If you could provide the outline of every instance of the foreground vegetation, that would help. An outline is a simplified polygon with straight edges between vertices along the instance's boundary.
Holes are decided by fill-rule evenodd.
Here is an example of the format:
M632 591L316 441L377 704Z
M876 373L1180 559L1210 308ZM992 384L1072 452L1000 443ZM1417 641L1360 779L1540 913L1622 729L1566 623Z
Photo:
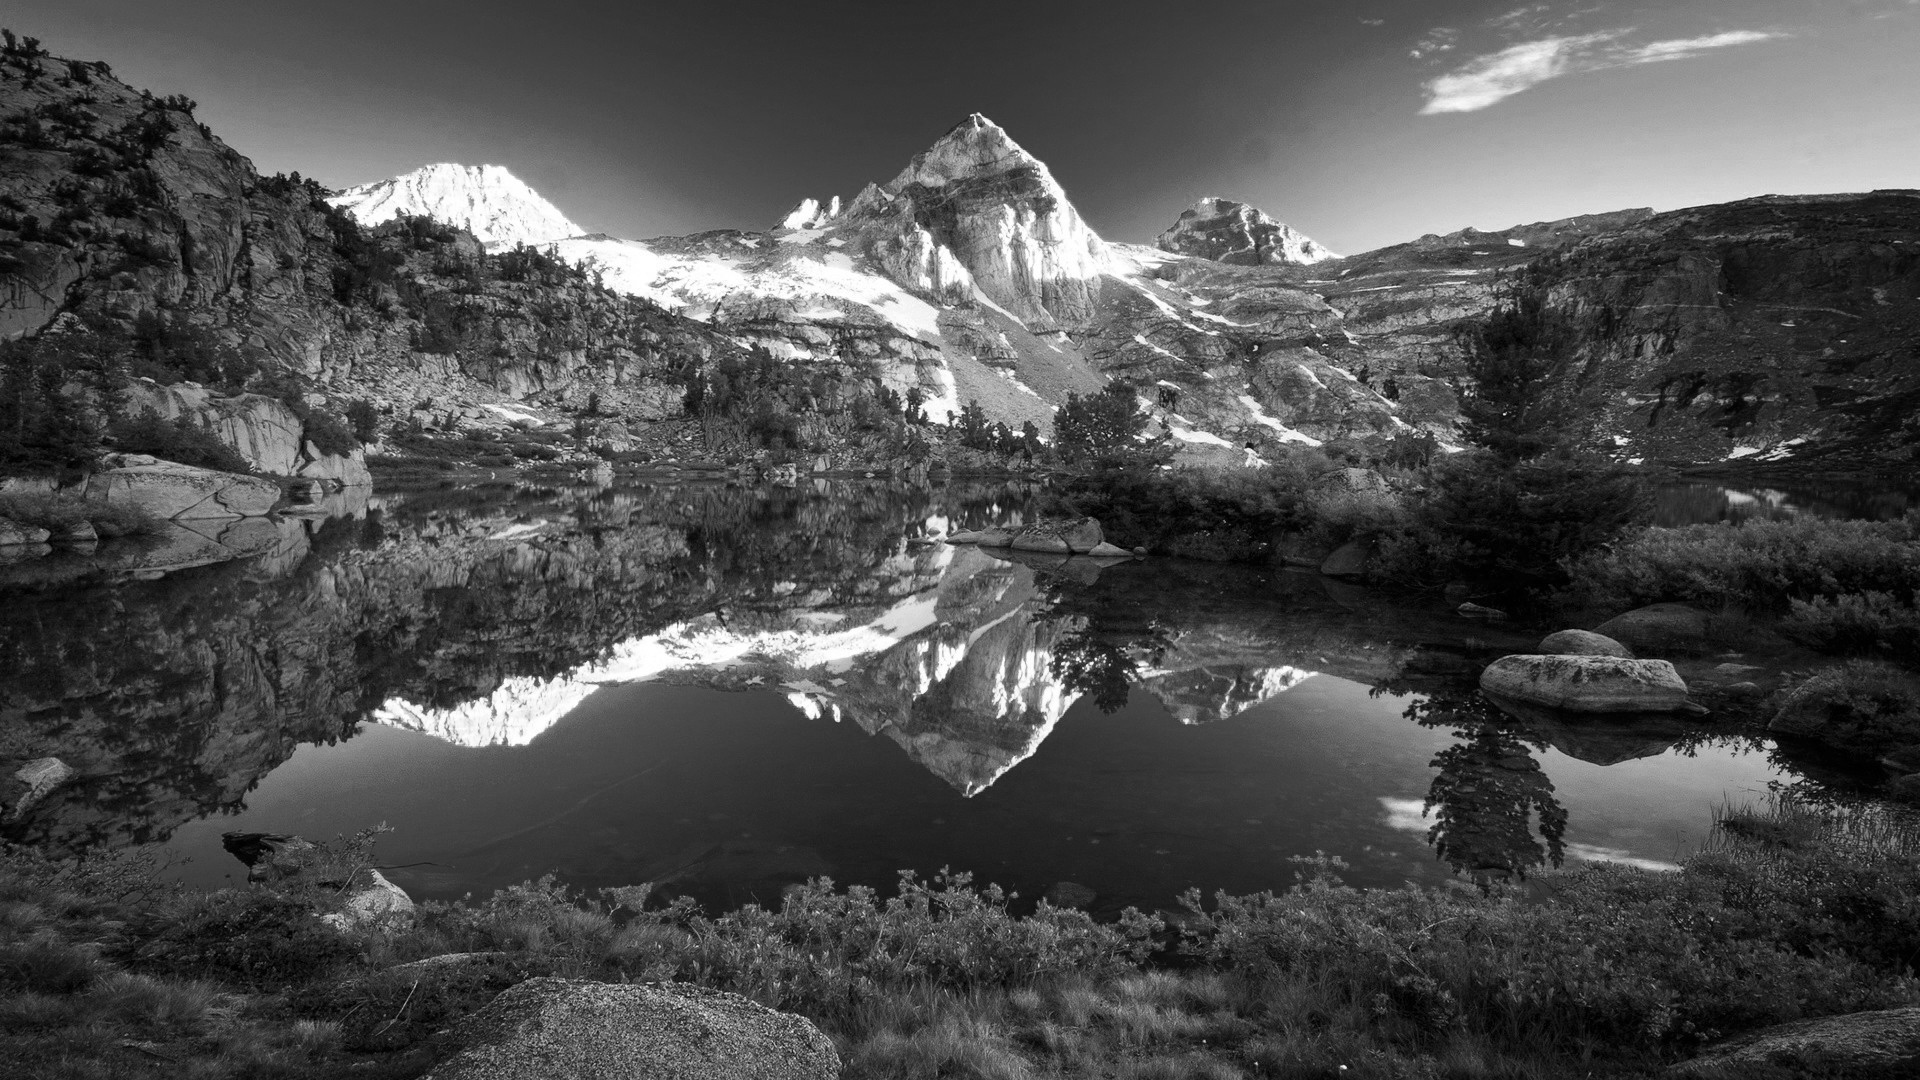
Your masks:
M1920 1002L1913 963L1920 954L1920 832L1884 810L1823 808L1782 800L1725 815L1710 847L1670 874L1597 864L1543 876L1530 892L1465 888L1357 890L1339 883L1337 858L1304 859L1300 883L1284 893L1185 899L1186 911L1167 920L1131 912L1112 925L1044 904L1024 918L1009 912L1010 897L958 874L903 880L894 896L818 881L793 889L778 912L751 906L719 916L652 896L645 885L582 898L548 879L502 891L483 901L423 905L414 920L337 933L312 916L338 898L265 886L200 895L158 882L149 866L122 855L59 863L15 847L0 857L0 1049L19 1076L416 1077L452 1049L435 1033L518 980L548 974L612 981L672 979L721 988L812 1018L838 1042L850 1077L1528 1077L1646 1075L1720 1037L1792 1019ZM469 956L429 966L409 962L450 952Z

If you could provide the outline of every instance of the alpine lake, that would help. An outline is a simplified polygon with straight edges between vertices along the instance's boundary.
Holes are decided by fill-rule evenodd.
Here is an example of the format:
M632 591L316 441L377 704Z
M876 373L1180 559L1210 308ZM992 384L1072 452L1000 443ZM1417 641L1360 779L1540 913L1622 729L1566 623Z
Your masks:
M1466 620L1438 602L1415 606L1307 571L1156 559L1104 561L988 551L941 541L944 533L1031 518L1035 492L1016 485L810 481L791 488L698 483L580 485L505 480L333 497L326 514L281 519L259 555L159 574L76 564L63 584L0 578L0 735L11 758L58 754L77 774L11 827L13 837L59 850L151 846L176 878L207 888L244 881L245 868L221 849L223 831L282 832L320 840L382 824L379 865L416 899L478 895L547 874L582 890L647 882L715 909L779 902L783 889L813 877L886 888L903 872L966 871L1017 893L1016 908L1067 882L1094 911L1170 908L1188 887L1241 893L1289 886L1302 856L1336 854L1357 886L1528 874L1554 862L1603 859L1664 868L1700 849L1719 806L1758 800L1772 785L1845 781L1815 759L1703 723L1515 720L1482 703L1473 683L1488 660L1532 649L1542 629ZM1702 484L1662 492L1664 523L1792 511L1801 496Z

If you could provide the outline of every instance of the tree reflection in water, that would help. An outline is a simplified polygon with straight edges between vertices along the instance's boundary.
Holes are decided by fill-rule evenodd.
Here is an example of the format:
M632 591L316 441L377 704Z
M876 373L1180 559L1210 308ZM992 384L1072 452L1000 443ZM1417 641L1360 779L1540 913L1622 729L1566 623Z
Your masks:
M1081 628L1069 631L1054 641L1049 662L1049 671L1067 690L1089 696L1103 713L1113 714L1127 703L1130 685L1141 680L1143 663L1159 662L1167 647L1166 634L1156 625L1149 625L1145 630L1128 633L1100 629L1091 622Z
M1430 764L1437 769L1424 806L1434 820L1426 835L1441 860L1482 884L1505 877L1523 878L1527 871L1548 863L1557 867L1562 863L1567 812L1554 796L1554 786L1533 754L1547 744L1522 721L1503 714L1475 692L1468 694L1430 694L1408 706L1405 716L1424 727L1450 728L1459 742L1439 752Z

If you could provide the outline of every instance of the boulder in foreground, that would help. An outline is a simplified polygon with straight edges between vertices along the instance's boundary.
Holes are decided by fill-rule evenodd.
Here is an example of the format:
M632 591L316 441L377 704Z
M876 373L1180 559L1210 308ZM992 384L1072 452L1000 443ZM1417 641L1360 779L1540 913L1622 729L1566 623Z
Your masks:
M1600 713L1669 712L1688 710L1687 686L1670 663L1658 660L1639 660L1605 656L1525 655L1505 656L1487 667L1479 678L1482 691L1520 702L1575 712Z
M834 1080L841 1065L831 1041L807 1020L771 1009L734 994L677 983L612 984L539 977L509 988L454 1029L466 1048L430 1073L430 1080L627 1080L644 1077L662 1080Z
M1705 1049L1698 1057L1672 1067L1668 1075L1705 1078L1788 1077L1844 1078L1848 1080L1890 1080L1920 1076L1920 1005L1795 1021L1750 1032Z

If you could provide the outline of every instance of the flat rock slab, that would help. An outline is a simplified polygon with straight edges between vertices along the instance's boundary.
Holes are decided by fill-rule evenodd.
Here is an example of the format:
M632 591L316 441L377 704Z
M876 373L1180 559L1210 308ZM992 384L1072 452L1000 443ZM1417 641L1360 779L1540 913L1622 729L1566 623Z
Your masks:
M1575 712L1600 713L1650 712L1656 713L1686 710L1688 688L1670 662L1598 656L1542 655L1522 654L1500 658L1482 672L1479 683L1484 692L1524 703Z
M767 1008L738 995L679 983L610 984L540 977L512 987L455 1027L455 1036L467 1047L430 1073L430 1080L713 1080L835 1080L841 1065L831 1041L806 1019Z
M1668 1075L1704 1078L1776 1077L1841 1078L1848 1080L1890 1080L1920 1076L1920 1007L1906 1007L1803 1020L1758 1030L1709 1047L1697 1057L1672 1067Z

